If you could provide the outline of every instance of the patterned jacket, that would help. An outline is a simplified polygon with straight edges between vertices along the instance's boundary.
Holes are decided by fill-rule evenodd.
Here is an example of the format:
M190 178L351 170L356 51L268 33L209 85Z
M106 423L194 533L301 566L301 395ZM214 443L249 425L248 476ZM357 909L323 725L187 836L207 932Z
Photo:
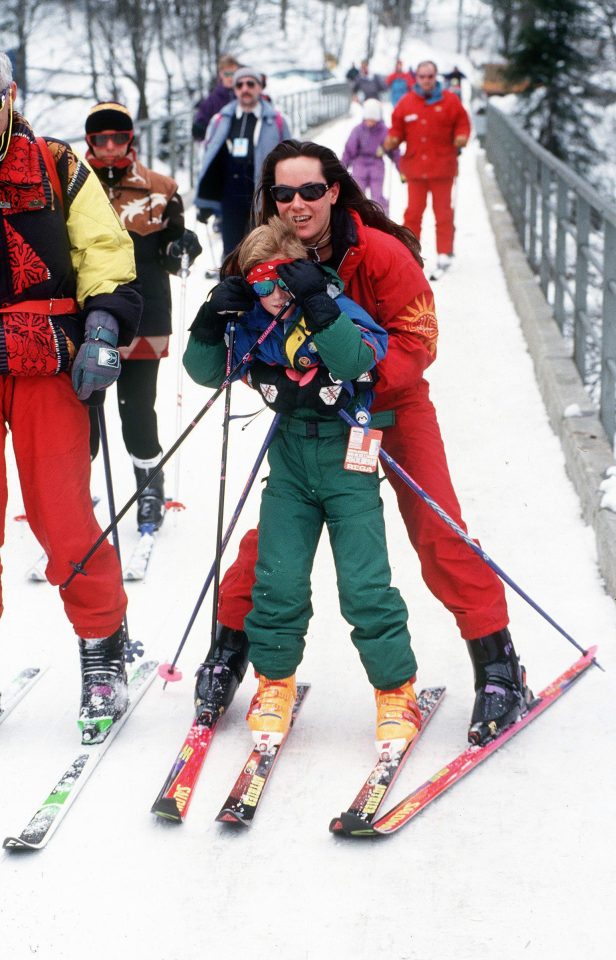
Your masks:
M107 192L110 201L122 224L128 231L133 241L139 287L144 299L144 309L137 336L127 349L121 351L123 358L152 359L167 355L171 325L171 294L168 274L177 272L178 259L166 257L168 244L181 237L184 231L184 210L177 184L173 179L149 169L138 160L135 151L129 153L130 164L123 168L94 166L95 172ZM93 159L88 152L87 159Z
M0 373L34 376L65 371L83 339L84 318L91 309L106 309L118 319L121 345L130 342L137 328L143 301L131 285L136 275L131 239L116 217L89 166L66 143L46 138L48 162L54 164L54 187L43 154L27 121L15 112L8 152L0 164Z

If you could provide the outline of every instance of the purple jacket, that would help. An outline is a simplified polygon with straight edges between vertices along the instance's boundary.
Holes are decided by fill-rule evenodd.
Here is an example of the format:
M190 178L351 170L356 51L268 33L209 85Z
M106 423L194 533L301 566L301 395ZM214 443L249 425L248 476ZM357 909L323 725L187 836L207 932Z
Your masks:
M220 82L210 95L199 102L196 108L192 129L192 135L194 140L203 140L209 123L212 117L234 98L234 92L233 88L227 88Z
M354 161L361 160L364 165L368 162L382 164L382 155L377 155L377 151L381 148L388 132L387 125L383 121L379 121L372 127L368 127L363 122L353 128L346 143L341 161L346 167L353 166ZM398 169L400 158L400 153L397 149L388 154Z

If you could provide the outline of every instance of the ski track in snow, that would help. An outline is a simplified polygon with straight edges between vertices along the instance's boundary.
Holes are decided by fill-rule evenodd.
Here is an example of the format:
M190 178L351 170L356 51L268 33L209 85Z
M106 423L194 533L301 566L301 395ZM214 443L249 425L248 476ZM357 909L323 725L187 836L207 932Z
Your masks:
M228 716L221 722L184 826L158 822L148 813L192 719L193 671L207 649L212 610L206 601L180 661L185 680L166 689L156 681L45 850L34 854L0 854L0 957L4 960L68 960L142 956L155 960L254 954L291 960L384 957L400 960L474 960L592 956L607 960L613 946L608 928L614 888L613 822L616 799L614 764L615 612L598 575L592 531L580 520L580 509L538 393L530 359L503 280L484 208L471 147L462 158L457 204L457 251L454 265L434 288L441 331L438 360L429 374L455 484L469 528L490 555L585 647L599 642L599 659L609 672L592 671L552 710L397 836L378 842L344 841L328 835L328 821L351 801L373 761L373 696L339 613L331 555L324 535L312 576L315 611L299 676L313 687L250 830L230 829L213 821L251 747L244 716L256 682L248 675ZM21 829L79 749L76 725L79 685L77 646L54 588L25 582L24 572L40 551L28 529L11 518L22 511L16 472L9 451L10 495L6 536L0 681L4 685L23 665L48 663L51 667L2 727L1 837ZM220 400L181 447L181 489L173 490L174 462L166 469L166 494L185 503L187 511L166 517L145 583L127 584L130 634L145 643L148 656L166 660L174 653L213 557L223 405ZM447 684L446 699L391 795L400 798L464 747L472 700L471 665L452 618L426 590L388 486L382 484L394 581L407 600L421 686ZM509 590L513 637L536 691L578 657L576 650ZM266 411L242 431L243 420L232 424L227 485L227 517L232 512L272 415ZM175 440L176 361L181 337L175 332L172 358L162 363L157 410L164 449ZM131 464L122 444L114 394L106 402L117 504L122 505L134 489ZM210 283L202 279L209 251L206 244L188 282L187 328ZM183 378L184 426L210 394ZM257 518L258 482L226 554L233 559L240 536ZM327 128L320 139L340 151L357 115ZM235 414L259 409L253 394L240 384L232 390ZM120 526L125 561L137 539L133 510ZM104 497L96 512L107 523L101 457L94 465L92 490ZM401 220L405 191L394 173L392 214ZM428 253L433 249L431 216L426 216L423 239ZM173 280L177 311L181 284Z

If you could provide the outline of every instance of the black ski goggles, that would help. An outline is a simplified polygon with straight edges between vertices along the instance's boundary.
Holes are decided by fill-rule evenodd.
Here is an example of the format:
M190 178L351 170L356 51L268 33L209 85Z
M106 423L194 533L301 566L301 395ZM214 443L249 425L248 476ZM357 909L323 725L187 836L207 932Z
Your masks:
M133 132L123 131L116 131L118 132L96 133L89 134L86 139L90 146L99 148L105 146L109 140L115 145L125 145L129 143L133 136Z
M301 199L307 202L313 202L323 198L326 193L330 188L328 184L320 182L308 182L298 187L294 187L281 184L275 185L270 188L270 191L274 200L280 203L291 203L298 192Z

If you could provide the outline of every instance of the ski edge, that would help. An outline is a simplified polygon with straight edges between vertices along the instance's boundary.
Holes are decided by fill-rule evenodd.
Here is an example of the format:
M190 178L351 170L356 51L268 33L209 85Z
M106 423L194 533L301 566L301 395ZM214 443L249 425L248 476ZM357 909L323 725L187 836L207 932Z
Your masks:
M85 746L74 757L43 802L39 806L24 828L18 836L9 835L4 838L2 845L4 849L15 851L38 850L45 847L65 817L76 798L111 744L122 728L156 677L158 661L152 660L141 663L128 682L134 682L139 675L141 679L125 714L113 725L107 738L101 743ZM56 785L60 784L73 765L83 756L87 756L90 762L82 768L77 781L51 821L48 828L39 841L33 842L26 839L28 830L38 814L45 806L52 806L46 802L52 795Z
M10 698L3 708L0 702L0 725L6 719L47 670L46 666L42 667L29 667L22 670L13 678L4 692L5 698L12 687L19 683L21 678L28 674L30 674L22 685L18 689L15 695Z
M378 812L394 785L412 751L423 735L426 728L442 703L446 692L445 686L423 688L418 695L418 702L423 697L433 698L426 709L422 714L422 725L419 733L408 746L389 784L383 793L368 820L363 819L359 814L354 813L354 805L372 774L368 775L362 787L349 807L338 816L332 819L329 826L329 831L336 835L348 835L347 823L351 821L357 826L369 824L378 818ZM378 762L373 766L373 772L378 766Z
M383 814L370 827L351 832L353 837L369 837L390 836L408 823L434 801L527 726L571 688L592 665L598 648L596 645L591 647L576 661L536 696L527 713L519 722L511 725L500 736L481 747L468 747L426 781ZM442 779L444 784L437 793L416 807L412 807L415 797L428 787ZM463 764L466 757L470 760L460 773L447 780L443 780L452 767L457 764ZM386 825L393 817L394 821L391 826ZM406 808L410 808L407 812L403 812Z

